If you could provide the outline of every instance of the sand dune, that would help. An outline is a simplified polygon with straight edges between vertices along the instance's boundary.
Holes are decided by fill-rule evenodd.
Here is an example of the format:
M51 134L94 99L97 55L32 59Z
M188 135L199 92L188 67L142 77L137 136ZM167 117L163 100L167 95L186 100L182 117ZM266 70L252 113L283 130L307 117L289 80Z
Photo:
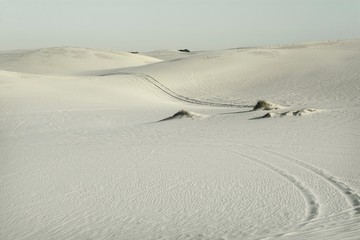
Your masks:
M164 60L169 61L169 60L176 61L179 59L203 53L201 51L189 52L184 52L177 50L156 50L158 51L145 52L144 55Z
M357 89L352 87L352 80L355 76L346 76L357 73L353 71L360 65L358 58L360 49L359 41L354 40L334 43L311 43L297 46L285 47L276 47L248 49L235 49L207 52L174 61L166 61L137 68L120 70L120 72L145 73L159 81L178 94L204 101L215 101L222 100L228 103L242 103L248 105L260 99L265 99L285 106L303 103L304 108L308 104L312 104L315 109L319 105L335 102L346 104L348 97L356 94Z
M281 46L184 53L169 50L151 52L149 56L114 51L76 48L56 48L0 52L0 235L0 239L152 239L357 239L360 234L360 166L359 157L360 81L360 40L353 40ZM256 107L258 99L265 99L267 104ZM273 119L253 120L268 117Z
M0 52L0 69L17 72L41 74L70 75L91 71L105 69L129 67L143 65L161 61L161 60L139 54L134 54L127 52L123 52L112 50L103 50L69 47L56 47L52 48L48 48L29 50L19 50Z

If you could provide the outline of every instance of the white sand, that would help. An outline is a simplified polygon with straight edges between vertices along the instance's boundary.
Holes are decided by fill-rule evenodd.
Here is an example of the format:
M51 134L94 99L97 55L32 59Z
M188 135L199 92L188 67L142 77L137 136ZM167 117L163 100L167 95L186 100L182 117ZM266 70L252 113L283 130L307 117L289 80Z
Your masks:
M72 48L55 48L55 54L45 54L50 49L22 50L0 53L0 239L146 239L360 239L360 126L360 41L355 40L253 49L238 49L177 55L176 51L158 51L148 54L156 58L136 54ZM250 111L260 98L279 105L282 109ZM159 121L172 116L183 108L198 117L171 118L167 121ZM274 118L260 118L269 112Z
M17 50L4 52L0 52L0 69L10 71L31 73L40 74L65 75L71 75L80 73L85 71L89 71L125 67L139 66L161 61L160 59L150 57L139 54L134 54L127 52L121 52L113 50L104 50L68 47L56 47L54 48L50 48L27 50Z

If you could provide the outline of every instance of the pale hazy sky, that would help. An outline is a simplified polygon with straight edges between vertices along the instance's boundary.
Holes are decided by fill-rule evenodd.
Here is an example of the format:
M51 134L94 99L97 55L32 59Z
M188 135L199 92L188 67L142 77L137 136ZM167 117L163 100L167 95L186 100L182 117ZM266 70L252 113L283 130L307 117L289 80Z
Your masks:
M72 46L119 49L119 50L146 51L160 49L171 49L188 48L192 50L219 49L248 46L294 43L312 41L360 38L360 0L175 0L0 0L0 50L57 46Z

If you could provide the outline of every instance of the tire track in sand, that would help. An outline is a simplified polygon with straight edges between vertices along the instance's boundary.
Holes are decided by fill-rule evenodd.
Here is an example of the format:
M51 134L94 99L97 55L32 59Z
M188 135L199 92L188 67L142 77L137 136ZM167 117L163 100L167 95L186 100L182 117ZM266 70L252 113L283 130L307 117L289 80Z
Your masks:
M287 155L272 151L267 149L262 150L269 153L280 157L295 164L304 168L312 172L322 178L329 183L336 189L341 193L348 202L349 205L354 208L355 214L360 214L360 196L350 187L344 183L339 181L337 181L335 177L327 173L323 170L315 167L311 165ZM249 146L253 148L255 147L251 146Z
M172 90L148 74L140 73L115 72L117 73L112 73L101 75L100 76L122 75L130 75L137 76L137 77L146 81L166 94L178 100L194 104L201 105L220 107L242 108L251 108L255 106L253 105L246 105L227 103L216 102L204 101L192 98L187 97L183 95L177 93Z
M184 101L190 103L201 105L206 105L210 106L223 107L242 108L249 107L253 107L253 106L224 103L214 102L204 101L187 97L179 94L173 91L148 74L134 74L137 76L147 81L165 93L179 100Z
M295 177L284 170L283 170L272 165L264 161L249 155L242 153L240 153L230 149L223 148L223 150L230 152L239 156L241 156L262 165L271 170L285 179L289 182L293 184L301 193L303 196L307 206L306 211L305 220L304 218L303 223L304 225L311 220L315 219L318 216L319 212L319 208L320 206L316 199L316 198L312 192L300 181ZM213 146L211 147L215 147L217 146Z

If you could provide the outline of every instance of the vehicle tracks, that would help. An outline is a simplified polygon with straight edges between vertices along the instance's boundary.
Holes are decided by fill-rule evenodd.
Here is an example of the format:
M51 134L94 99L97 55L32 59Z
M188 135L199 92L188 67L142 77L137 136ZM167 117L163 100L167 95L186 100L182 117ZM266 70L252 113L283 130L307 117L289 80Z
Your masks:
M315 219L318 216L319 212L319 208L320 206L316 198L312 192L300 181L294 176L284 170L283 170L253 156L252 156L232 150L233 149L221 148L224 150L232 153L239 156L244 157L247 159L255 162L262 165L271 170L285 179L289 182L293 184L301 193L303 196L307 206L305 217L303 221L302 222L304 225L311 220ZM210 145L209 146L215 147L217 146Z
M218 107L243 108L251 108L255 106L251 105L246 105L227 103L214 102L198 100L199 99L190 98L175 92L148 74L139 73L135 73L117 72L118 73L113 73L101 75L100 76L121 75L133 75L145 80L163 92L172 97L181 101L182 101L194 104Z
M340 192L340 194L344 196L348 203L354 210L356 214L360 214L360 197L351 187L344 183L339 181L333 176L327 173L323 170L315 167L311 165L299 160L289 156L267 149L266 149L261 150L274 155L275 155L293 163L306 169L314 173L329 183ZM249 146L253 148L255 147L253 146Z

